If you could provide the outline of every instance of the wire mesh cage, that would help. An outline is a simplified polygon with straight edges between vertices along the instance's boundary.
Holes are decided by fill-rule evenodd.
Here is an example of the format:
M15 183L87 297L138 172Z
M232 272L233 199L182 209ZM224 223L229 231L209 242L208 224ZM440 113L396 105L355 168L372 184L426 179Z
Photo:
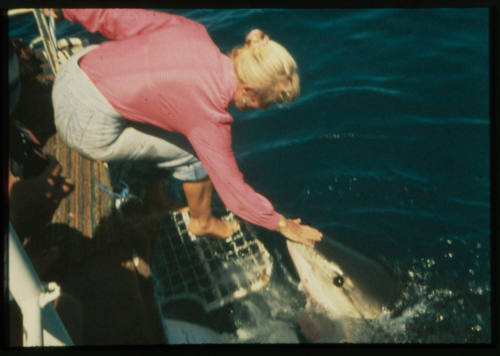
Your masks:
M153 261L153 279L155 283L155 290L161 307L170 302L185 299L198 302L207 313L235 300L264 287L269 280L272 272L272 261L269 253L264 246L256 237L250 225L240 220L240 229L230 237L226 239L218 239L205 236L198 237L188 231L189 213L185 212L172 212L163 222ZM237 218L230 212L220 218L229 221Z

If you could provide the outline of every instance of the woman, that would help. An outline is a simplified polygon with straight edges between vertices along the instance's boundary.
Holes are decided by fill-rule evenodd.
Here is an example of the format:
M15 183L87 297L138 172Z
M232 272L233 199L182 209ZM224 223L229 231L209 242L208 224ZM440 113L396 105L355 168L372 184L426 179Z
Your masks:
M79 52L61 67L53 87L53 99L56 129L68 145L85 156L97 160L150 160L161 168L173 171L173 176L182 181L190 213L189 231L197 235L209 235L220 238L228 238L238 229L238 223L218 220L211 213L212 183L228 209L241 218L265 228L281 232L286 238L311 246L322 238L322 234L314 228L300 223L300 219L287 219L275 211L271 203L245 183L236 163L231 146L231 124L233 120L226 108L232 103L240 110L263 109L275 103L290 102L299 95L299 82L295 61L285 49L258 29L248 34L244 45L233 50L229 56L221 53L208 34L204 26L181 16L148 10L128 9L63 9L66 20L78 22L91 32L97 31L112 40Z

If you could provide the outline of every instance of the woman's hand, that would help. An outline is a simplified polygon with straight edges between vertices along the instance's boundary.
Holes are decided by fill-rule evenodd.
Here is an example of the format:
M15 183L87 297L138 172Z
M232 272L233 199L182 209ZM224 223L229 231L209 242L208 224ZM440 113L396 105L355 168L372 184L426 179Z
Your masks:
M323 237L322 233L313 227L306 225L301 224L301 218L293 219L287 219L281 216L280 225L278 231L286 238L299 243L312 247L314 247L315 243L320 241Z
M44 8L43 10L43 14L48 17L52 17L56 20L58 20L62 19L62 16L60 14L60 10L57 10L53 8Z

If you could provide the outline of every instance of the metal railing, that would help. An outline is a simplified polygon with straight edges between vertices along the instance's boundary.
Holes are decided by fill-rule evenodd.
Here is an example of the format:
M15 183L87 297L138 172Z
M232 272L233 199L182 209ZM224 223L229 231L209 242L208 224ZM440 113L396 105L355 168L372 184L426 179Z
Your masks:
M60 64L61 64L61 57L58 50L58 46L55 34L55 21L53 17L47 18L43 13L43 9L27 8L28 9L12 9L8 10L8 16L14 16L23 14L32 13L36 22L40 36L32 40L29 46L31 48L42 40L44 48L44 53L50 65L53 74L56 75Z
M54 300L60 295L60 289L58 285L52 282L47 284L41 282L15 231L9 222L8 239L9 239L8 248L8 284L10 296L16 301L20 308L23 316L23 327L24 329L23 346L66 346L73 345L72 340L62 322L57 312L51 303Z

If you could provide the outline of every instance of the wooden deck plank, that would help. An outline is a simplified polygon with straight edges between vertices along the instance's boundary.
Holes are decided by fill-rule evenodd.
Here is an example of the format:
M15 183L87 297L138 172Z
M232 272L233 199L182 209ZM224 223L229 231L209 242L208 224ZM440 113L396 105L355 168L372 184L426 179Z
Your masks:
M62 167L62 175L73 180L74 184L74 190L68 197L63 200L53 216L52 223L66 225L68 229L55 230L49 239L54 243L65 246L65 253L69 254L69 261L77 262L92 254L92 250L97 249L99 244L86 244L71 231L74 229L87 239L92 240L97 226L102 219L111 213L112 196L97 188L96 182L112 190L108 170L103 162L92 161L82 156L77 152L69 148L57 133L48 139L44 146L44 152L53 156L59 161Z

